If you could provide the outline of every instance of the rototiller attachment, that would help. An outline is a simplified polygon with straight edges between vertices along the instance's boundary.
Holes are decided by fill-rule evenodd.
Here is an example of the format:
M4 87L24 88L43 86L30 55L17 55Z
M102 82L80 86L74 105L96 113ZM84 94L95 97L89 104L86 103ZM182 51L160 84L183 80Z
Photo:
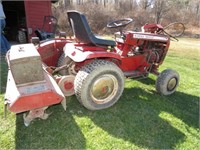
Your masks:
M11 50L7 54L7 61L9 69L8 72L7 85L5 97L5 102L11 112L19 113L31 110L28 115L24 115L24 121L25 125L29 125L30 121L37 117L45 119L49 116L45 113L45 109L49 106L55 104L65 101L65 97L62 92L55 80L51 75L45 68L45 65L42 63L40 55L37 50L33 44L25 44L21 45L12 46Z

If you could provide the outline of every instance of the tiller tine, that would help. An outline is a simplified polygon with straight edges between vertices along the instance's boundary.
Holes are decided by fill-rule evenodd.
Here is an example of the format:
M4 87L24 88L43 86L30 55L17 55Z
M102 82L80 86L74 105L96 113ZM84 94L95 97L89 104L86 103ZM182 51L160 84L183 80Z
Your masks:
M42 118L40 119L46 120L49 116L50 114L45 113L45 110L49 107L43 107L43 108L32 110L31 109L27 115L26 114L26 113L23 114L24 124L25 126L29 126L31 122L32 121L37 118Z

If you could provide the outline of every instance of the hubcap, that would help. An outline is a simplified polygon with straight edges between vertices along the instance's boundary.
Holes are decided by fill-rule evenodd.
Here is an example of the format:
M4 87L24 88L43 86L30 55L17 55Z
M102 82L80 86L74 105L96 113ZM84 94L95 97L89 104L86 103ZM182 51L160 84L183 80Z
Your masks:
M91 88L91 89L90 93L92 98L95 103L101 104L106 103L112 100L116 93L118 88L118 82L116 78L112 75L111 75L105 74L107 75L104 75L98 78L93 84Z
M176 78L173 78L169 80L167 87L168 90L170 91L174 90L177 84L177 82Z
M74 82L75 76L71 75L66 75L68 76L63 76L58 83L59 86L65 96L70 96L74 94Z
M73 82L65 81L64 83L64 87L66 91L69 90L73 89L74 85L73 86Z

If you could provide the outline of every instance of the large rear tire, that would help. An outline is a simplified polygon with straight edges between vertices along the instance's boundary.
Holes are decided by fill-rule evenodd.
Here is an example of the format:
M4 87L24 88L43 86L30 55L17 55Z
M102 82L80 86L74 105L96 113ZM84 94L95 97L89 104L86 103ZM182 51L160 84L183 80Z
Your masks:
M108 61L102 60L95 60L80 69L75 78L75 80L74 84L76 97L83 106L90 110L97 110L104 109L110 107L116 103L122 94L122 93L124 89L124 76L121 70L113 63Z
M156 88L157 92L163 95L169 95L173 94L176 90L177 87L179 83L179 75L175 70L167 69L163 71L162 71L158 77L156 81Z

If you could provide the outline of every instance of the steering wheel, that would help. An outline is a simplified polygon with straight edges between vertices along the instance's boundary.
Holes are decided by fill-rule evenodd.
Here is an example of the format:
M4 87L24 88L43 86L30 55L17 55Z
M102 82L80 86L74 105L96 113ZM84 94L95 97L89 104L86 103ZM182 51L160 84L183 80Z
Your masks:
M130 18L125 18L123 19L114 21L107 24L107 27L110 28L115 28L125 26L132 22L134 20Z
M173 40L177 41L179 40L175 37L177 37L181 36L184 32L185 31L185 27L183 23L177 22L173 22L175 23L172 23L165 27L161 30L158 32L161 33L168 35L172 41Z

